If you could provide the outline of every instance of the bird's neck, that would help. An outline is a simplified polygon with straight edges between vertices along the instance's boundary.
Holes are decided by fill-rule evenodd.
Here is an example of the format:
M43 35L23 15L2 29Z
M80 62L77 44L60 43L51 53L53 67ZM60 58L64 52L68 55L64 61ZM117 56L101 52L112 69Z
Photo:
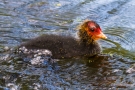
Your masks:
M82 30L80 30L78 34L80 39L80 42L85 45L88 45L96 43L96 41L95 41L91 38L92 37L88 35L86 31Z
M87 32L86 32L82 30L83 31L80 30L78 34L80 39L80 41L79 42L82 49L86 54L87 52L86 56L91 56L101 53L101 49L99 44L90 37L92 36L88 36ZM83 52L82 51L82 53L83 53Z

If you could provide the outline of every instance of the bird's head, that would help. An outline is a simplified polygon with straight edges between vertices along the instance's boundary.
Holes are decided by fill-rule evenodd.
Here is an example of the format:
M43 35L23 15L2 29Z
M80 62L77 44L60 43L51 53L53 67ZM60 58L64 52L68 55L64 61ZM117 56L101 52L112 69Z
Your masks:
M89 20L85 20L81 25L79 25L78 29L79 29L81 33L83 33L87 34L87 36L91 38L93 40L106 39L107 38L103 33L99 25L94 21Z

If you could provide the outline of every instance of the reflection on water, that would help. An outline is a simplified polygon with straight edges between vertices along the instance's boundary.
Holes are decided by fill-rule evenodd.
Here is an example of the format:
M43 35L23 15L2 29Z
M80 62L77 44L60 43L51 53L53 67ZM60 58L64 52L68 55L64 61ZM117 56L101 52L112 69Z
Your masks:
M124 57L127 57L134 60L135 58L134 58L135 56L134 51L135 53L135 49L134 45L135 43L133 39L134 39L134 34L135 34L133 29L127 28L117 27L119 28L110 28L110 29L108 28L105 33L106 34L108 35L108 40L106 40L106 44L105 42L104 47L107 49L104 49L104 52L107 53L114 54L114 53L118 55L120 55ZM108 46L110 47L107 47Z
M134 71L135 49L135 34L134 30L135 26L135 15L134 11L135 5L135 0L126 1L128 0L104 0L100 1L96 0L65 0L67 1L59 0L55 1L51 0L20 0L18 3L18 0L10 0L6 1L4 0L0 0L0 89L5 90L25 90L43 90L47 89L52 90L84 90L102 90L131 89L135 89L134 76ZM24 41L37 36L48 33L67 35L70 34L74 36L76 33L75 27L84 19L91 19L97 21L109 39L105 40L101 40L100 42L103 48L103 54L90 58L84 58L57 60L55 69L49 64L44 63L44 66L36 65L32 65L28 62L24 62L22 58L19 57L9 49L12 49ZM7 48L7 46L11 48Z

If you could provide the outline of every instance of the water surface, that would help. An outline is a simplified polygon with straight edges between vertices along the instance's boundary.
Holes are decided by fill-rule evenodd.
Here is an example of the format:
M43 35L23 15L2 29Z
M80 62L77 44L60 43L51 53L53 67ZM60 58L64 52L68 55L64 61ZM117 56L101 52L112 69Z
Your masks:
M135 52L135 12L135 1L133 0L99 0L45 0L20 0L18 3L18 0L0 0L0 57L0 89L3 90L65 90L126 90L128 89L133 90L135 87L135 72L134 68ZM7 46L11 49L19 45L23 42L35 37L39 36L43 34L48 34L76 35L75 27L85 19L91 19L96 21L101 27L104 32L108 38L107 40L100 40L99 42L103 48L103 55L98 56L93 58L86 59L82 58L74 59L65 59L57 60L56 70L52 68L52 66L48 64L42 66L38 65L32 65L29 63L25 62L24 63L22 59L18 59L14 53L9 53ZM12 58L8 58L8 56L12 56Z

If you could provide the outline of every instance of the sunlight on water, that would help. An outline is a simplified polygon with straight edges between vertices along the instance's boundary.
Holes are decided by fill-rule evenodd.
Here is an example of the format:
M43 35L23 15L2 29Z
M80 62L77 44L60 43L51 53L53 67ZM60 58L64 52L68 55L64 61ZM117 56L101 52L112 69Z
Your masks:
M65 0L47 0L49 1L41 0L20 0L18 3L18 0L0 0L0 73L0 89L5 90L41 90L77 90L121 90L125 90L129 89L134 90L135 86L135 77L134 79L135 71L135 60L135 15L134 11L135 7L135 1L133 0L127 1L129 0ZM23 42L36 37L43 34L72 35L72 36L76 35L76 27L79 23L86 19L91 19L96 21L101 27L104 32L108 38L107 40L100 40L99 42L103 48L103 53L99 55L89 58L63 59L57 59L53 65L45 60L39 60L39 64L34 58L34 60L29 58L29 56L26 60L26 56L21 57L17 55L14 49ZM32 60L33 60L34 64L32 64Z

